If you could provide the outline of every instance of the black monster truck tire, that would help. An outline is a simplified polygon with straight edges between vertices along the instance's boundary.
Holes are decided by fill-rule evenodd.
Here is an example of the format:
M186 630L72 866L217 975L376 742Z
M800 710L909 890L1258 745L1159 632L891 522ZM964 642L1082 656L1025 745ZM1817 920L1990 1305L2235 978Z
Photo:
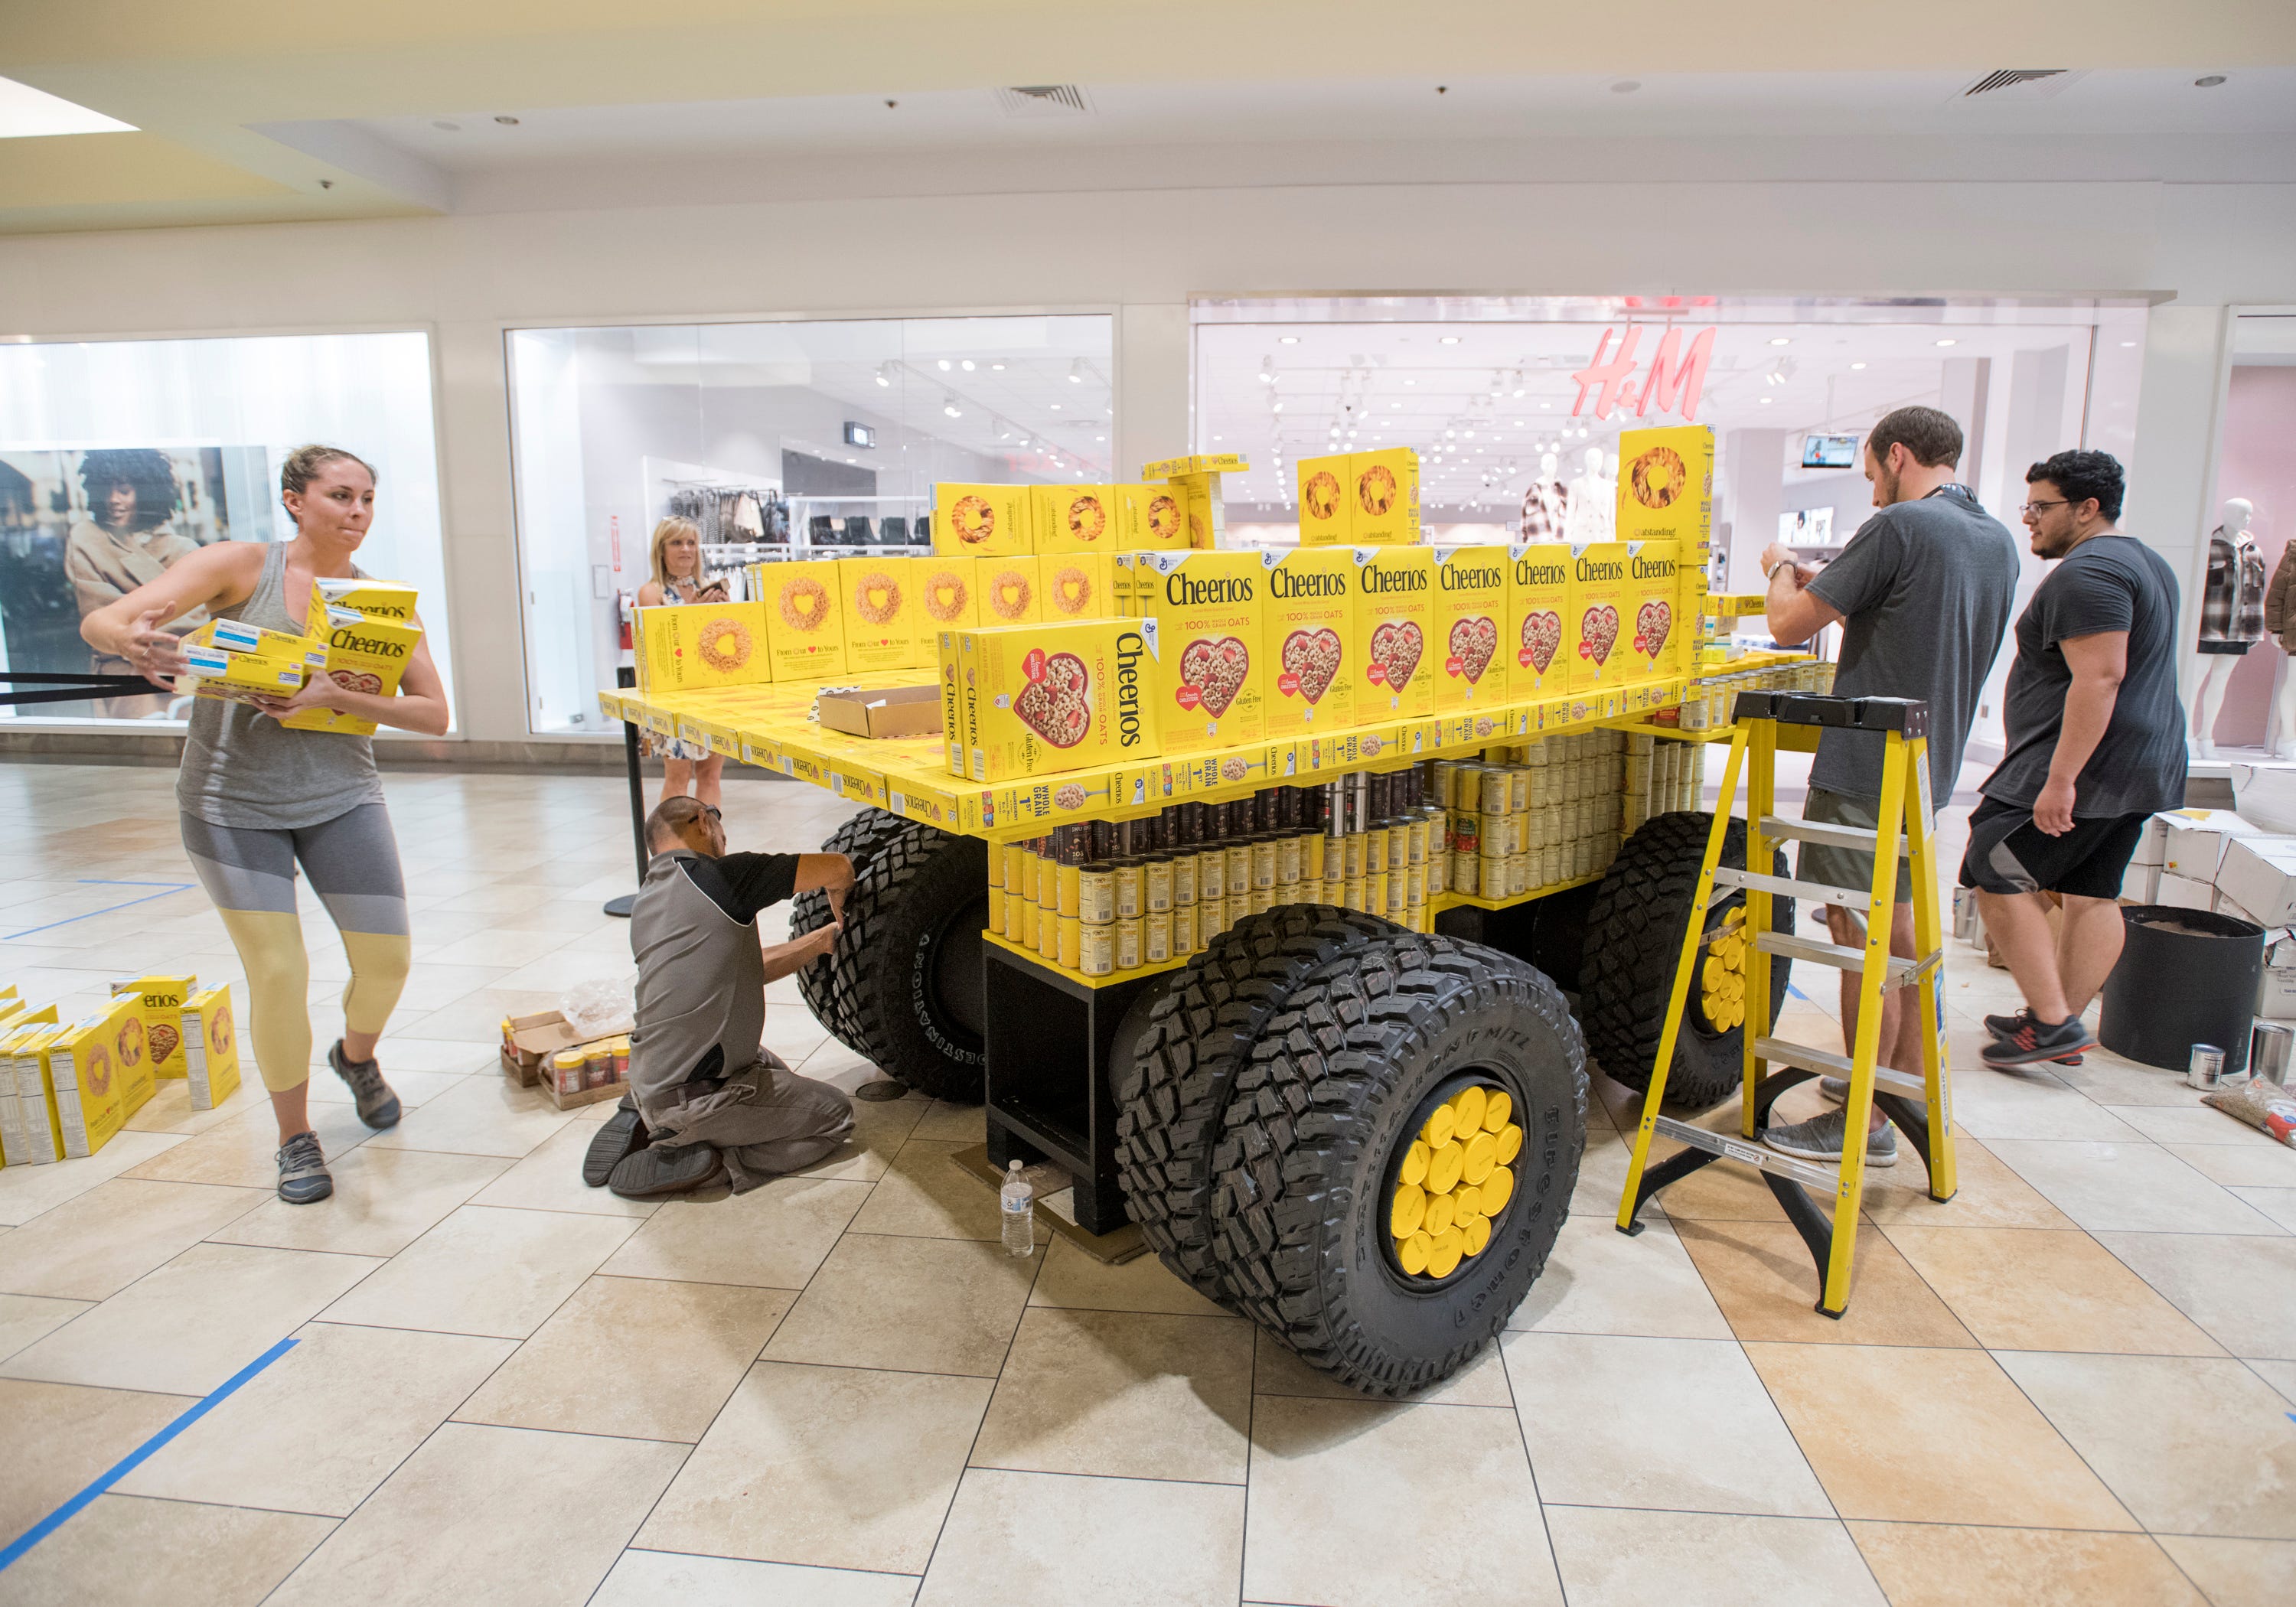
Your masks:
M1219 1299L1210 1232L1212 1150L1234 1081L1260 1031L1306 974L1363 942L1399 930L1382 916L1319 904L1280 906L1222 931L1181 971L1152 1011L1128 1066L1118 1060L1116 1165L1131 1217L1165 1264L1200 1291Z
M1680 951L1712 823L1709 812L1674 812L1652 817L1627 841L1601 881L1588 915L1581 971L1580 1018L1589 1052L1599 1067L1628 1088L1646 1092L1652 1076ZM1667 1083L1668 1100L1695 1109L1710 1108L1740 1090L1743 1080L1742 1024L1717 1032L1706 1016L1696 985L1691 989ZM1772 1021L1785 999L1791 962L1775 955L1769 960ZM1726 831L1723 865L1745 868L1745 824L1734 820ZM1794 901L1772 898L1773 930L1790 936L1794 926ZM1745 899L1740 892L1709 911L1706 930L1715 931ZM1776 874L1787 874L1784 852L1774 861Z
M1310 1365L1366 1395L1396 1396L1425 1388L1456 1372L1497 1333L1540 1274L1564 1218L1584 1147L1587 1082L1580 1038L1562 992L1542 972L1496 950L1443 938L1398 932L1360 946L1305 977L1259 1040L1235 1088L1215 1153L1214 1245L1230 1303L1276 1335ZM1471 1081L1507 1093L1521 1135L1510 1200L1491 1222L1487 1245L1438 1277L1406 1273L1394 1254L1390 1212L1397 1170L1432 1105Z
M951 834L922 823L909 822L881 841L846 900L845 927L827 960L836 974L832 987L857 1031L856 1050L893 1078L914 1089L954 1102L977 1103L983 1099L983 944L980 934L987 920L987 846L978 839Z
M796 973L800 994L817 1021L846 1047L866 1055L846 989L851 980L851 967L839 965L832 956L826 955ZM819 852L846 855L852 862L857 877L884 842L913 824L902 816L870 807L848 818L822 845ZM803 936L828 923L832 914L824 893L816 890L798 894L791 903L789 929L792 937Z

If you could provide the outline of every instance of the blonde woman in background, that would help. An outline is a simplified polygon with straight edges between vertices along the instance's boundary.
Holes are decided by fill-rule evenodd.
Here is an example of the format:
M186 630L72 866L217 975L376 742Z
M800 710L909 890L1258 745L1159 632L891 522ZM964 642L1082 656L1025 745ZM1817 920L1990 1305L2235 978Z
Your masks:
M637 606L651 607L728 601L723 579L703 584L700 530L691 521L677 517L664 518L655 528L650 542L651 578L639 588ZM720 802L724 757L701 746L668 737L649 737L646 752L663 760L665 775L657 807L673 797L691 793L700 803L714 807Z

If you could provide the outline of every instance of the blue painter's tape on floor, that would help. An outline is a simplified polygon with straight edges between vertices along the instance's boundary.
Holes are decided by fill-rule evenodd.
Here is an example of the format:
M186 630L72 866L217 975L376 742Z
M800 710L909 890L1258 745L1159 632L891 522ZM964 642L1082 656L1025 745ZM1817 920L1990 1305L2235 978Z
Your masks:
M91 885L158 887L164 890L29 929L0 936L0 941L12 941L99 915L111 913L192 889L195 884L182 884L141 881L123 881L83 878L81 882Z
M205 1398L189 1408L0 1552L0 1572L10 1566L201 1417L293 1348L299 1341L291 1337L282 1340Z

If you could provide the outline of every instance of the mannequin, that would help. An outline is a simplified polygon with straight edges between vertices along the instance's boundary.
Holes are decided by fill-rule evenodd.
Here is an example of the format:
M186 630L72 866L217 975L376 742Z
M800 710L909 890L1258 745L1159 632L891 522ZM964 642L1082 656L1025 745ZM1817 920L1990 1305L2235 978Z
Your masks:
M2296 539L2285 545L2267 589L2264 615L2265 630L2291 658L2272 706L2267 743L2275 758L2296 757Z
M1565 526L1568 493L1559 476L1558 455L1548 450L1540 458L1538 476L1527 488L1522 504L1519 538L1523 543L1562 541Z
M2211 533L2197 649L2202 656L2202 680L2195 701L2197 751L2203 759L2216 757L2214 732L2232 675L2241 657L2265 634L2266 572L2261 554L2247 531L2254 509L2247 499L2234 496L2223 503L2220 525Z
M1603 475L1604 454L1600 447L1589 447L1583 456L1583 472L1570 482L1565 538L1575 545L1613 540L1616 525L1616 481Z

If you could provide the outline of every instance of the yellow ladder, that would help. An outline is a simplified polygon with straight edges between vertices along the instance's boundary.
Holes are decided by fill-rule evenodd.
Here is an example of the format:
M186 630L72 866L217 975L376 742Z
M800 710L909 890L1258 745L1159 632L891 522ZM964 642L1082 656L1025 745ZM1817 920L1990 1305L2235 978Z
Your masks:
M1660 1190L1719 1159L1756 1167L1824 1272L1817 1311L1838 1319L1847 1308L1861 1201L1867 1121L1875 1103L1906 1135L1926 1166L1931 1199L1944 1202L1956 1192L1948 1069L1939 996L1943 940L1933 870L1933 815L1926 754L1927 706L1917 701L1752 692L1736 698L1731 746L1619 1213L1619 1230L1638 1234L1640 1209ZM1742 1141L1661 1114L1667 1081L1693 983L1706 947L1727 931L1709 925L1711 906L1743 891L1746 930L1756 935L1747 962ZM1874 732L1886 744L1878 832L1776 816L1774 809L1775 757L1779 749L1810 750L1824 728ZM1849 1057L1772 1037L1769 957L1777 955L1860 973L1857 1036ZM1846 1078L1845 1142L1838 1172L1772 1151L1758 1142L1777 1096L1819 1074ZM1767 873L1776 840L1823 843L1874 855L1874 881L1865 893ZM1771 898L1783 896L1864 910L1867 939L1862 950L1772 931ZM1885 988L1915 988L1923 1068L1920 1078L1876 1065ZM1911 862L1915 959L1890 955L1892 907L1901 843ZM1742 774L1747 778L1745 870L1720 865ZM1648 1160L1656 1136L1688 1146L1653 1166ZM1832 1191L1835 1201L1830 1222L1805 1190Z

